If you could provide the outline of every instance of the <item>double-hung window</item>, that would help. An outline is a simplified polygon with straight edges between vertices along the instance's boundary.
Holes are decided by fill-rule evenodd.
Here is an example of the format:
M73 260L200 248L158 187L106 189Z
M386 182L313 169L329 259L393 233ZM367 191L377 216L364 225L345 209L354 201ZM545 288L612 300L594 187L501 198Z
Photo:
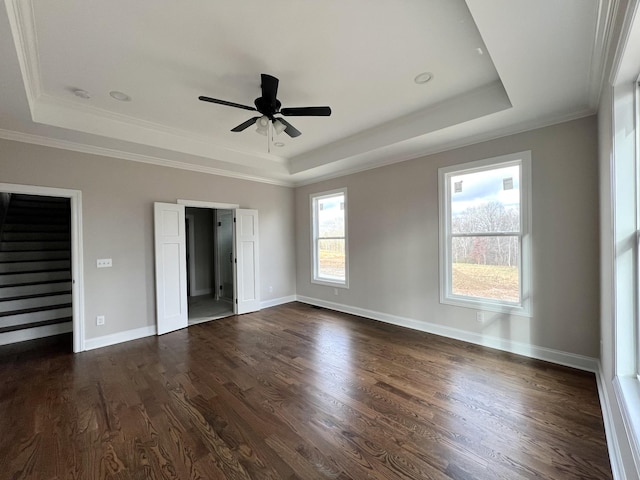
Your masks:
M442 303L492 311L531 316L530 286L531 282L530 199L530 151L439 169L440 221L440 295Z
M312 282L334 286L348 288L347 224L347 188L311 195L312 239Z

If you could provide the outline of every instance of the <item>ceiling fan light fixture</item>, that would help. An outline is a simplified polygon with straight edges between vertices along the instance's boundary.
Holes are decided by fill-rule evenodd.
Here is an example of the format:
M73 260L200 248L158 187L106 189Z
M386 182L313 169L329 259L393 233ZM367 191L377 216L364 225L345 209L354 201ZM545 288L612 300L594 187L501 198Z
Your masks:
M269 118L266 116L261 116L256 122L257 127L256 132L262 135L267 136L268 132Z
M276 134L277 135L281 134L286 128L286 127L283 123L276 119L276 120L273 121L273 124L274 130Z

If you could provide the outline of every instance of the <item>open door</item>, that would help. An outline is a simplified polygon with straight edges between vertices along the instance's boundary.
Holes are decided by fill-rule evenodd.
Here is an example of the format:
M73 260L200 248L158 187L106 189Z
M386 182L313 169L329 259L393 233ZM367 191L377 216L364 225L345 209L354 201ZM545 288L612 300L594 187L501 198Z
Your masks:
M157 334L159 335L183 328L188 327L186 267L186 250L185 209L184 205L155 202L154 207L155 236L156 290L157 314Z
M235 277L236 315L260 310L259 260L258 225L258 211L247 209L235 209L234 227L235 265Z

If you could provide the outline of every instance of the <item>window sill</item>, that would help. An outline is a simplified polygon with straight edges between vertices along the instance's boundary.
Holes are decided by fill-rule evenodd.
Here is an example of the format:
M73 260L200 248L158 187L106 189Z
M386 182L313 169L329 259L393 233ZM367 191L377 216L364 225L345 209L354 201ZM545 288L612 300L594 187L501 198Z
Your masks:
M516 305L509 305L494 303L489 301L477 300L472 300L464 298L459 298L445 297L440 300L441 304L449 305L477 310L493 312L516 316L520 316L529 318L533 317L531 311L523 307Z
M313 278L312 280L311 278L311 283L319 285L329 286L330 287L348 289L349 287L348 282L332 281L331 280L317 279Z
M614 390L617 400L622 412L623 419L627 433L630 436L629 441L636 466L640 464L640 381L636 377L629 376L627 377L616 377L613 382Z

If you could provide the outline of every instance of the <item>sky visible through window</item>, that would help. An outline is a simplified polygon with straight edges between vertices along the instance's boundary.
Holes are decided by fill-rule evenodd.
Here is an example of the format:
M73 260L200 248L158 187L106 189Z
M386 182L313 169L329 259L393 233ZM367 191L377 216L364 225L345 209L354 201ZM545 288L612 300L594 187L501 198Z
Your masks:
M451 177L451 209L453 217L463 214L467 209L479 207L494 202L498 202L506 209L512 209L519 210L520 192L519 165L515 165L506 167L477 172L468 173Z
M344 236L344 195L339 195L321 199L319 200L318 223L320 237L339 236Z

